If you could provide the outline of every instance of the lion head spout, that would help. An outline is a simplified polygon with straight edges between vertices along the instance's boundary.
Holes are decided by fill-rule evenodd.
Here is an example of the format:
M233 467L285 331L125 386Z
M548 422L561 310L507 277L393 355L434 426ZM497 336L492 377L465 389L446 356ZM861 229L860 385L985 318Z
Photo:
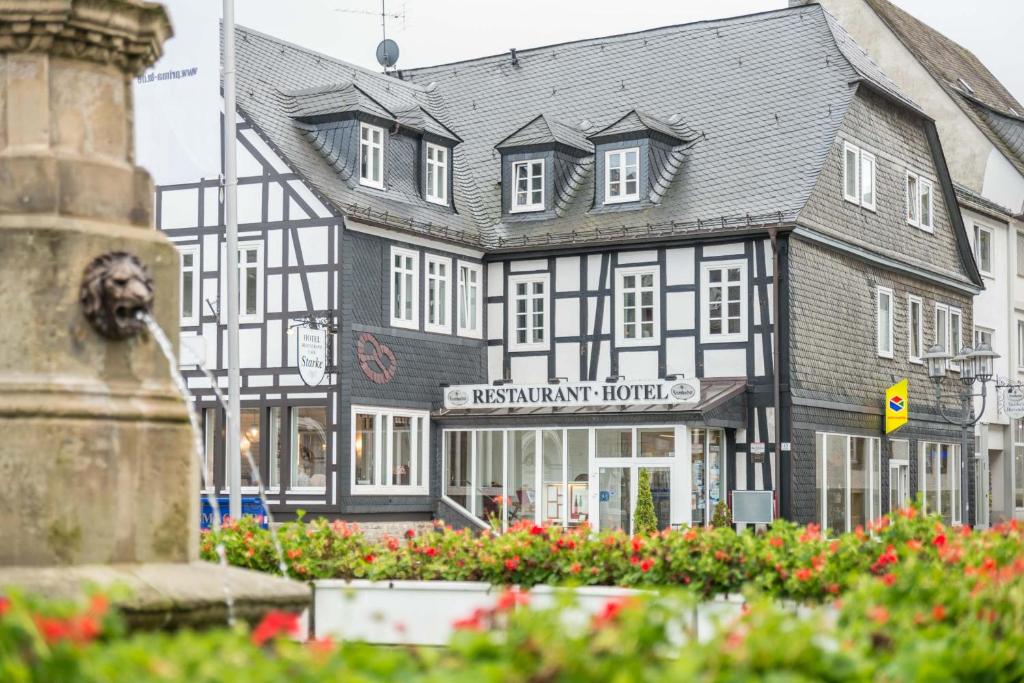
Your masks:
M154 296L152 279L145 265L135 256L125 252L116 251L103 254L92 261L85 270L80 293L80 301L84 315L100 334L110 339L126 339L136 335L146 326L140 315L151 313Z

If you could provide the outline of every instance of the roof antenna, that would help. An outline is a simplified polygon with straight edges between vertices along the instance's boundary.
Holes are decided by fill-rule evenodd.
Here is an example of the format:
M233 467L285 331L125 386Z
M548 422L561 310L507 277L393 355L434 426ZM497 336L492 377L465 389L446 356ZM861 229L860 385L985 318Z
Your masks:
M376 58L378 62L384 69L386 74L394 67L398 60L399 54L399 48L396 42L387 38L386 31L386 19L387 17L385 4L387 0L381 0L382 40L376 48Z
M519 61L517 56L517 52L515 48L510 49L511 60L511 64L516 67L519 66Z

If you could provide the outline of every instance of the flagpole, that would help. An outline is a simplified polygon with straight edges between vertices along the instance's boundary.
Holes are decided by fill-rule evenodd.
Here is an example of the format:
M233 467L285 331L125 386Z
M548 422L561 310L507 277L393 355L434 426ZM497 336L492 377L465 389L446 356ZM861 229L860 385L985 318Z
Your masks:
M226 235L228 374L229 401L226 434L227 481L229 490L229 515L236 520L241 518L240 390L239 349L239 285L237 205L235 45L234 0L223 0L223 36L224 144L224 192Z

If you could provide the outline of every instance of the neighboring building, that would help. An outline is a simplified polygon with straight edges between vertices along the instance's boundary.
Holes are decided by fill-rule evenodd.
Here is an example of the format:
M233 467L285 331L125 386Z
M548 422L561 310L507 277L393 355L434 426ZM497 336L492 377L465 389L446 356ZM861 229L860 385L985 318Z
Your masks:
M484 525L487 518L630 528L639 470L648 468L660 524L707 524L718 501L739 502L737 492L766 491L782 516L849 530L919 492L952 523L974 490L961 488L959 432L934 415L930 402L911 403L909 424L892 441L883 435L883 392L898 378L928 384L920 357L926 344L969 336L981 284L933 122L864 55L827 12L812 6L556 45L389 75L373 73L246 29L237 30L243 329L243 446L258 454L275 508L368 521L440 518L455 525ZM214 181L158 189L159 224L183 250L183 330L224 384L224 325L218 314L223 239ZM293 326L312 315L333 332L328 378L309 388L298 377ZM223 417L200 370L185 372L207 420L213 480L223 486ZM908 173L918 179L924 215L909 226L904 198Z
M934 119L957 191L967 231L986 288L976 300L974 334L964 337L963 344L989 343L1001 356L995 370L1003 382L1020 383L1024 378L1024 227L1021 216L1024 205L1024 108L972 53L886 0L820 0L887 75ZM990 388L988 402L977 431L979 457L974 475L985 494L979 498L979 523L1015 518L1024 518L1024 422L1012 420L1003 409L1003 397Z

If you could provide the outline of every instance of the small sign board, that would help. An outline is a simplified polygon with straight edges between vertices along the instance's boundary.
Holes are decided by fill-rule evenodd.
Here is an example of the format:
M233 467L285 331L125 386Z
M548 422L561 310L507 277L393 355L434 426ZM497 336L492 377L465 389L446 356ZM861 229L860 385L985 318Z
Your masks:
M732 495L732 503L733 523L764 524L769 524L773 521L774 509L774 494L773 490L757 491L735 490Z
M444 405L446 409L484 409L530 407L599 407L609 405L651 405L656 404L697 405L700 400L700 380L680 378L671 380L649 380L614 382L599 382L587 381L538 385L462 385L447 387L444 391Z
M783 452L791 452L792 448L791 442L781 442L780 446L780 450Z
M1004 404L1006 414L1013 419L1019 419L1024 418L1024 388L1020 387L1011 387L1007 389Z
M297 348L297 363L300 376L304 383L309 386L318 386L325 376L326 368L326 330L321 328L314 328L302 326L297 328L298 339Z

